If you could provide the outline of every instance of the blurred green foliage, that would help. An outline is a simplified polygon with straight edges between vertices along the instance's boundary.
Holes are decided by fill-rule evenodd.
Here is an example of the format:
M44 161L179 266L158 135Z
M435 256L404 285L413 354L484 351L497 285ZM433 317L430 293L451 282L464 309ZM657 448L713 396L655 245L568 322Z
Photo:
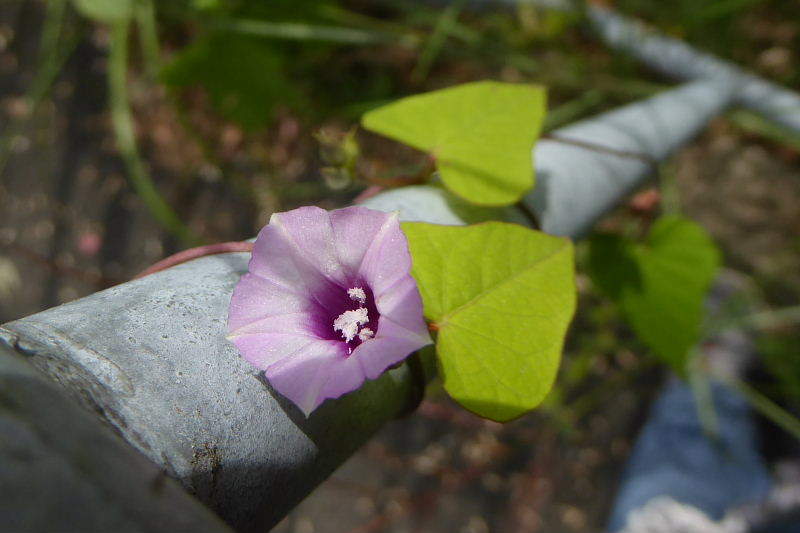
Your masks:
M213 32L201 37L181 52L174 61L162 71L162 80L172 87L201 86L206 90L212 102L225 117L238 123L247 129L253 130L263 126L271 119L275 101L290 106L298 106L304 99L286 76L286 58L270 44L256 38L220 32Z
M278 104L297 110L307 109L306 84L292 79L292 74L300 74L300 67L314 62L314 56L330 47L305 41L302 47L294 46L281 41L237 32L236 26L224 27L222 22L245 20L257 21L314 22L321 18L317 14L331 2L300 3L281 0L267 2L215 1L204 0L184 6L184 13L174 7L168 13L172 18L180 19L189 13L201 29L191 43L178 51L173 60L162 72L162 80L171 87L202 86L220 113L251 131L268 124Z
M690 350L701 340L704 312L704 300L719 267L719 252L707 233L695 222L676 216L665 216L655 222L645 240L640 242L613 234L597 234L590 239L589 272L593 281L602 291L618 304L626 320L642 341L659 357L681 375L686 372Z
M800 405L800 332L792 331L781 333L777 333L764 336L760 339L758 346L760 354L766 367L776 380L779 388L779 394L790 399L796 405Z
M83 15L94 20L108 23L127 19L132 16L134 5L134 0L73 0L74 7Z

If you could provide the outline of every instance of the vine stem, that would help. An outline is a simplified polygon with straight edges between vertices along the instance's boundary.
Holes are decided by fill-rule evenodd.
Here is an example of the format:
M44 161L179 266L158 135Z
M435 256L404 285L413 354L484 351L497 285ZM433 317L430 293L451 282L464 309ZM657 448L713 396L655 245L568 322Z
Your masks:
M426 79L432 66L443 47L448 36L456 23L466 0L455 0L444 9L435 26L420 55L416 66L411 74L411 79L418 84Z
M687 367L687 372L688 382L694 397L694 401L696 413L704 434L714 442L718 442L720 438L719 419L713 397L713 392L709 375L700 366L698 348L694 348L691 353Z
M136 275L133 279L138 279L149 275L183 263L206 256L226 253L243 252L252 252L253 247L253 243L248 241L232 241L228 242L200 246L181 251L157 262L145 270Z
M742 381L737 379L725 380L725 383L736 390L746 398L752 406L766 418L798 440L800 440L800 421L795 417L768 398L749 385Z
M645 153L625 150L620 150L591 142L568 138L548 133L540 135L540 139L574 146L600 153L604 153L623 158L636 159L653 166L657 165L658 161L653 157Z
M159 193L151 179L140 157L136 144L133 120L129 106L127 87L127 73L129 21L125 20L112 24L108 71L108 77L111 118L119 152L124 162L130 182L136 192L159 223L182 242L196 245L198 240Z
M24 101L27 107L24 117L12 120L0 140L0 176L4 171L5 167L11 155L13 139L20 133L25 121L34 114L52 86L62 67L71 54L78 42L78 38L74 36L62 42L60 38L63 26L66 6L66 0L51 0L48 4L39 46L39 57L37 69L34 78L24 96Z
M741 318L741 322L744 326L756 329L767 329L782 326L787 326L800 322L800 305L793 306L754 313Z
M370 185L360 193L356 197L353 201L354 204L359 204L365 201L370 198L375 196L384 190L385 188L379 185Z
M210 21L210 25L215 28L258 37L307 41L317 41L341 43L361 45L387 43L395 41L394 35L381 32L342 27L321 26L301 23L279 22L270 22L253 19L224 19Z
M155 8L152 0L140 0L135 7L135 15L138 29L139 43L145 66L145 71L151 80L155 79L158 74L160 66L160 48L157 29Z

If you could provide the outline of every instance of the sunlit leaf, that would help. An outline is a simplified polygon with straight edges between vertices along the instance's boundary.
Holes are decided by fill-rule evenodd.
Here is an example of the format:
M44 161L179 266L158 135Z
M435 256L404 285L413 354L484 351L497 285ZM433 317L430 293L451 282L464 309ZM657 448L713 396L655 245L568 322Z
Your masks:
M437 168L445 185L456 194L476 204L485 205L507 205L515 202L534 185L532 149L539 134L545 113L545 90L538 86L482 81L409 97L368 112L363 117L362 122L365 128L430 153L435 159Z
M515 224L488 222L470 226L449 226L420 223L404 223L403 228L408 237L413 260L412 273L419 283L426 318L432 321L437 329L436 348L439 371L448 393L464 407L481 416L499 421L506 421L520 416L538 405L550 390L557 371L566 331L575 309L573 249L570 241L530 230Z

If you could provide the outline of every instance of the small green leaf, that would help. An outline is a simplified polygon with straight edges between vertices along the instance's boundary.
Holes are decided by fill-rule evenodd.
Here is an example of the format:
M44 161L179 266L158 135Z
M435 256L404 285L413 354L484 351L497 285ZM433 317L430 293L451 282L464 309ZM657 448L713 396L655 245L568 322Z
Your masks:
M438 329L436 348L439 371L448 393L465 408L481 416L498 421L508 421L525 413L538 405L550 390L556 374L567 328L575 309L573 249L570 241L530 230L514 224L488 222L471 226L447 226L422 223L404 223L403 228L408 238L413 261L413 275L418 282L423 301L425 315Z
M589 268L593 282L619 305L625 318L637 335L654 353L680 373L685 373L689 350L700 340L704 300L719 265L719 252L705 231L692 221L676 216L668 216L660 219L654 224L646 241L640 244L616 235L596 235L591 240Z
M365 128L430 153L435 159L442 181L454 193L475 204L496 206L516 203L534 184L532 149L540 131L545 113L545 90L538 86L482 81L409 97L371 111L363 116L362 123Z
M111 23L121 21L128 19L132 16L134 0L72 0L76 10L84 16L97 21L107 23Z

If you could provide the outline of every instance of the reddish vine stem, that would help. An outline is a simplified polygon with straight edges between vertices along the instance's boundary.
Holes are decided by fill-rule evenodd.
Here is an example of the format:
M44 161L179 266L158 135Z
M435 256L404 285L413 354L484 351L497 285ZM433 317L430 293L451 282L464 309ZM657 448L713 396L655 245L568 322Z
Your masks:
M637 159L647 164L654 166L658 164L658 160L648 154L639 152L624 150L620 150L591 142L567 138L550 134L542 134L539 139L548 140L554 142L571 145L600 153L604 153L624 158Z
M358 204L370 198L387 189L405 186L423 184L429 181L430 177L436 170L436 159L434 155L429 154L423 167L417 172L411 175L403 175L388 177L381 177L364 173L364 179L369 183L368 187L364 190L354 199L353 203Z
M359 204L365 201L370 198L375 196L381 192L386 188L379 185L370 185L359 194L353 201L354 204Z
M159 261L137 275L132 279L138 279L180 264L205 256L225 253L242 252L252 252L253 246L253 242L243 241L233 241L196 247L184 250Z

